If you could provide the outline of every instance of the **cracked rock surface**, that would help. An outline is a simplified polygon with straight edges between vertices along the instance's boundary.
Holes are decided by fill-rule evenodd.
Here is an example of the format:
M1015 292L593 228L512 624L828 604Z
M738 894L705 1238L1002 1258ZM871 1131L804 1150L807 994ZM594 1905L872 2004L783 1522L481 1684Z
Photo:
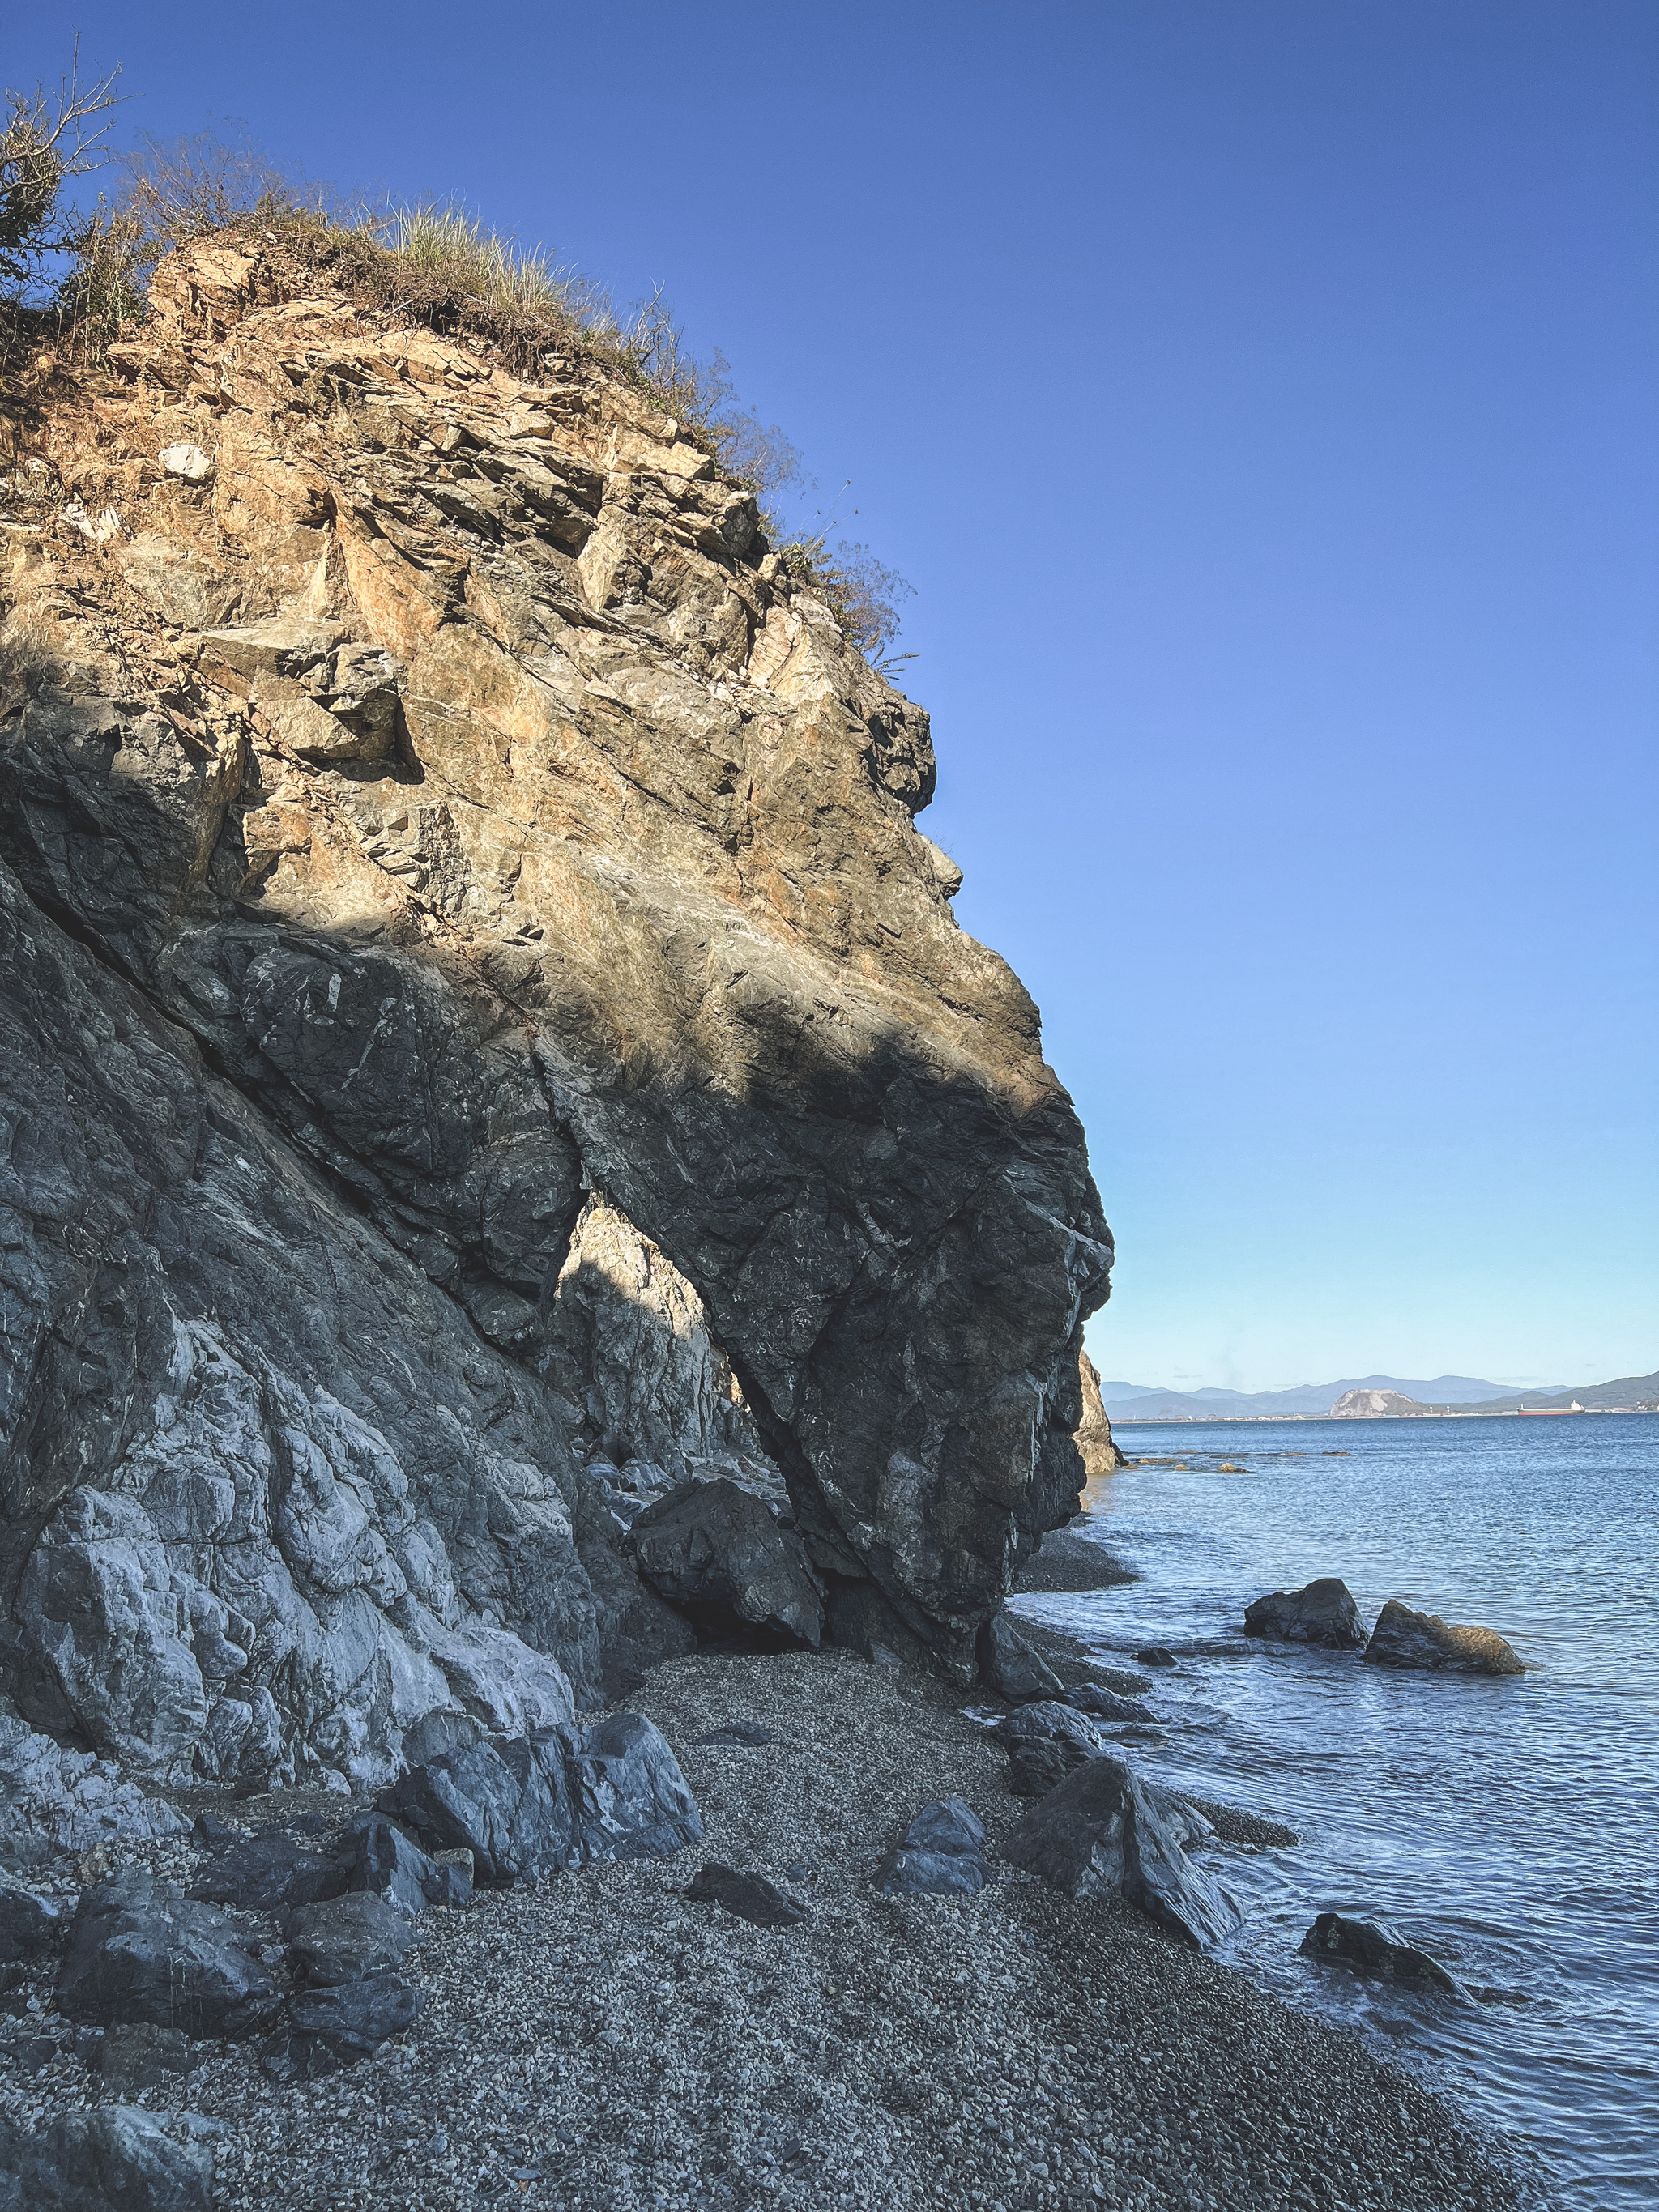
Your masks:
M972 1679L981 1630L1040 1536L1076 1508L1082 1322L1104 1296L1111 1249L1078 1124L1018 979L953 919L959 872L915 826L935 781L927 716L878 676L763 543L753 501L679 426L584 358L555 359L529 384L474 350L360 307L272 242L228 235L198 241L156 271L151 319L95 373L43 368L28 458L0 486L6 620L57 672L0 702L0 1200L9 1224L0 1296L0 1686L30 1729L144 1780L373 1790L474 1727L510 1735L566 1723L690 1640L617 1544L632 1503L710 1476L739 1480L793 1522L830 1621Z

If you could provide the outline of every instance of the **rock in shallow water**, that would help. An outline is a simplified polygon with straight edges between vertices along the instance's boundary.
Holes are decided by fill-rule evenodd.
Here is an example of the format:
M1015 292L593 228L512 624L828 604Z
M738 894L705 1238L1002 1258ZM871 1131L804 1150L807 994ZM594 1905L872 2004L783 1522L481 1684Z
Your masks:
M1223 1892L1188 1860L1176 1831L1126 1763L1109 1755L1090 1759L1044 1797L1023 1820L1005 1849L1009 1860L1077 1896L1119 1895L1184 1943L1200 1948L1222 1940L1237 1923L1237 1913Z
M1345 1583L1336 1577L1322 1577L1293 1591L1277 1591L1254 1601L1245 1611L1243 1626L1246 1635L1272 1640L1344 1649L1362 1649L1368 1640L1357 1604Z
M1463 1993L1455 1977L1431 1956L1407 1942L1385 1924L1369 1918L1327 1912L1320 1914L1298 1946L1300 1953L1328 1963L1336 1961L1376 1978L1430 1985L1454 1996Z
M173 2142L158 2117L135 2106L115 2105L64 2116L33 2132L0 2117L0 2212L210 2212L214 2161L204 2147Z
M1401 1668L1492 1675L1516 1675L1527 1672L1523 1663L1504 1638L1492 1631L1476 1626L1449 1624L1437 1616L1414 1611L1398 1601L1389 1601L1380 1612L1364 1656L1366 1663Z

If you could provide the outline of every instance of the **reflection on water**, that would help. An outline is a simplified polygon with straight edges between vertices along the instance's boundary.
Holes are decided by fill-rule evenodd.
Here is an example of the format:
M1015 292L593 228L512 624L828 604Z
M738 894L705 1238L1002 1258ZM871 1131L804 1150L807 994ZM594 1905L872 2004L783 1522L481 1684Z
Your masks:
M1146 1771L1280 1819L1304 1838L1299 1849L1226 1856L1224 1879L1248 1909L1237 1960L1292 2002L1316 2007L1376 2039L1543 2158L1564 2205L1628 2212L1659 2200L1659 1416L1606 1417L1544 1423L1503 1419L1127 1426L1118 1439L1132 1459L1181 1458L1187 1466L1129 1466L1091 1494L1091 1528L1144 1578L1098 1594L1020 1598L1018 1608L1103 1649L1236 1647L1244 1605L1264 1592L1334 1573L1350 1583L1368 1623L1388 1597L1504 1634L1532 1670L1522 1679L1431 1677L1362 1665L1358 1654L1247 1650L1237 1656L1192 1656L1158 1679L1150 1699L1170 1723L1165 1743L1133 1750ZM1328 1908L1380 1915L1488 1995L1468 2006L1391 1989L1298 1958L1295 1948L1316 1912Z

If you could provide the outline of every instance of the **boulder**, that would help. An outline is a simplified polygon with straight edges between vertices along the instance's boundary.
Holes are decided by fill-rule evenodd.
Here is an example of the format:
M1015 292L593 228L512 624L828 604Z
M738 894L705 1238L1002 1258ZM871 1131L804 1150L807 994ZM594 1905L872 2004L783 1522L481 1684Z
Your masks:
M410 1919L380 1894L362 1891L301 1906L289 1919L288 1938L296 1966L307 1987L329 1987L397 1972L411 1941Z
M1097 1756L1111 1748L1109 1741L1095 1721L1063 1698L1033 1702L1004 1716L993 1730L998 1741L1012 1753L1014 1747L1036 1741L1052 1740L1072 1743L1090 1756Z
M1009 1861L1079 1897L1110 1895L1122 1898L1185 1944L1200 1948L1222 1941L1237 1925L1237 1913L1223 1892L1188 1861L1178 1836L1126 1762L1108 1754L1087 1760L1044 1797L1023 1820L1005 1848Z
M1161 1669L1173 1668L1178 1665L1176 1655L1166 1647L1149 1645L1135 1651L1133 1655L1138 1663L1143 1666Z
M64 2114L33 2131L0 2116L0 2212L210 2212L214 2160L205 2147L173 2141L159 2117L134 2106L118 2104Z
M1368 1640L1357 1604L1345 1583L1337 1577L1322 1577L1292 1591L1278 1590L1251 1603L1245 1611L1243 1626L1246 1635L1275 1641L1348 1649L1362 1649Z
M177 1890L135 1869L84 1893L71 1926L69 1950L57 1980L57 2007L68 2019L102 2025L136 2021L174 2027L192 2037L230 2038L252 2033L270 2024L280 2000L249 1936L210 1905L186 1901Z
M43 1957L53 1950L67 1931L70 1913L62 1901L38 1894L0 1869L0 1964L15 1964Z
M764 1500L728 1477L685 1482L635 1516L628 1540L641 1574L659 1595L696 1620L728 1612L740 1620L817 1649L822 1638L824 1589L799 1534L781 1524Z
M951 1798L929 1802L914 1818L899 1844L884 1855L873 1876L875 1887L884 1893L934 1895L977 1893L984 1885L988 1872L983 1856L984 1825L961 1798Z
M1368 1976L1385 1980L1431 1986L1454 1996L1463 1994L1460 1982L1432 1957L1407 1942L1385 1924L1370 1918L1326 1912L1320 1914L1298 1946L1300 1953L1325 1963L1340 1963Z
M915 1895L973 1894L983 1888L988 1872L982 1858L897 1847L884 1854L873 1877L874 1887L882 1893Z
M283 2081L313 2078L373 2057L385 2042L410 2027L427 2005L426 1993L387 1973L299 1990L289 2000L287 2030L270 2040L260 2056L264 2069Z
M805 1908L763 1875L737 1870L721 1863L708 1863L700 1869L684 1894L690 1900L715 1903L729 1913L759 1927L781 1928L800 1923L809 1917Z
M981 1634L980 1654L981 1677L988 1686L1016 1704L1064 1697L1064 1686L1059 1677L1013 1626L1005 1610L999 1609L986 1625Z
M279 1916L297 1906L340 1893L346 1887L346 1874L334 1856L320 1853L282 1829L266 1829L244 1840L234 1841L221 1850L198 1875L187 1893L192 1899Z
M339 1857L348 1890L380 1895L410 1917L431 1905L465 1904L471 1892L471 1872L453 1863L440 1865L387 1820L376 1818L359 1823L343 1839Z
M1407 1669L1489 1675L1524 1674L1526 1667L1505 1640L1494 1632L1481 1627L1449 1624L1438 1617L1415 1611L1398 1601L1389 1601L1382 1607L1364 1655L1365 1663Z
M620 1714L585 1727L569 1725L538 1736L466 1747L422 1765L384 1793L380 1808L410 1831L428 1850L468 1850L479 1882L501 1887L520 1878L606 1859L667 1856L702 1836L701 1815L671 1749L653 1725L635 1714Z

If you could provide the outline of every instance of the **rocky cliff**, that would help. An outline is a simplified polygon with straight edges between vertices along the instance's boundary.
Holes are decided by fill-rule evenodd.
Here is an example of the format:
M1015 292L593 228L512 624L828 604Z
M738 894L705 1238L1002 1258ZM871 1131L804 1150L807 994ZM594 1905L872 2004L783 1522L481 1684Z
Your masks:
M713 1475L767 1504L796 1546L831 1638L915 1643L963 1682L1018 1564L1076 1508L1081 1322L1104 1296L1111 1249L1071 1102L1041 1057L1037 1012L1008 968L954 922L958 872L915 825L935 776L927 717L875 672L765 544L752 495L720 476L700 440L583 356L548 356L537 379L298 277L276 243L227 235L162 264L148 322L96 376L40 366L33 419L4 489L9 696L0 729L0 1589L4 1690L24 1722L150 1778L383 1779L465 1728L534 1728L592 1705L691 1633L639 1572L623 1531L635 1504Z

